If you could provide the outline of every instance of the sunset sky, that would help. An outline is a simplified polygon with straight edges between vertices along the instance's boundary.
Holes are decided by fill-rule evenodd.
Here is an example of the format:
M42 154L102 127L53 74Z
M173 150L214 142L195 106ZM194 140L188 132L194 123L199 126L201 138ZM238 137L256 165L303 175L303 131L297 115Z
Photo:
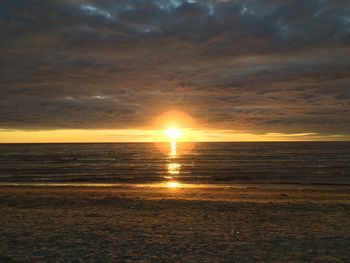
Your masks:
M172 121L183 130L189 140L208 141L325 140L350 140L350 4L348 0L236 0L97 0L93 1L73 0L1 0L0 5L0 142L112 142L164 140L167 119L162 126L157 119L167 112L182 112L192 120L188 123L179 117Z

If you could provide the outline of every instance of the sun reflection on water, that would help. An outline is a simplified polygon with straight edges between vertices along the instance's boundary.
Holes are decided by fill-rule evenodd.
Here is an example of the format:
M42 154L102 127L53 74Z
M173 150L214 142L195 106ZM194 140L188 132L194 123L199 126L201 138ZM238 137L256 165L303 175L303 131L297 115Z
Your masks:
M172 175L178 175L180 172L181 165L178 163L171 163L167 164L168 173Z
M167 183L167 187L172 188L177 188L181 185L179 183L174 181L171 181Z
M177 156L177 148L176 141L174 141L170 143L171 149L170 154L169 152L169 157L172 158L176 158Z
M166 184L167 187L170 188L175 188L179 187L179 183L175 181L174 180L173 176L178 176L180 173L181 164L177 162L174 162L174 158L175 160L178 156L177 149L177 143L176 141L172 141L171 143L170 141L170 151L168 156L169 156L168 160L171 162L166 165L167 167L167 173L169 174L168 176L164 176L165 179L169 180Z

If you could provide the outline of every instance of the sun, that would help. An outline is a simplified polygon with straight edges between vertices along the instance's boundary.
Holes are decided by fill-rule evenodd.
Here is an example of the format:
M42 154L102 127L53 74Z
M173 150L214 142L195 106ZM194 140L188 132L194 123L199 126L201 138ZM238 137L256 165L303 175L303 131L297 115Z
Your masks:
M182 136L182 131L179 129L175 127L172 127L165 131L165 134L172 139L176 139Z

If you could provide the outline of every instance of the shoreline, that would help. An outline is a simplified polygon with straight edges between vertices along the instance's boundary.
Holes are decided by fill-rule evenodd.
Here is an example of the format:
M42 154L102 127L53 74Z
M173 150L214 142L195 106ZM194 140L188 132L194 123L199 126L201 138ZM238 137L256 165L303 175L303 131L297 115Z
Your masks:
M270 189L277 188L283 189L296 188L302 189L315 188L325 188L350 189L350 183L336 183L314 182L284 182L274 181L268 182L264 181L248 182L216 183L199 183L182 182L175 180L170 179L162 182L142 183L125 182L121 183L108 183L98 182L94 183L84 182L0 182L0 187L14 187L18 186L35 187L98 187L121 188L169 188L169 183L174 182L178 183L180 188L252 188Z
M339 203L350 204L350 188L328 187L314 187L310 188L290 187L279 187L275 185L267 187L259 187L248 185L221 186L195 185L187 185L181 184L177 187L168 187L165 185L140 185L142 186L118 185L99 186L93 185L34 185L0 185L0 198L6 196L37 196L42 197L42 195L51 196L73 197L84 198L124 198L144 200L181 200L200 201L223 202L240 202L244 203L248 202L259 203Z

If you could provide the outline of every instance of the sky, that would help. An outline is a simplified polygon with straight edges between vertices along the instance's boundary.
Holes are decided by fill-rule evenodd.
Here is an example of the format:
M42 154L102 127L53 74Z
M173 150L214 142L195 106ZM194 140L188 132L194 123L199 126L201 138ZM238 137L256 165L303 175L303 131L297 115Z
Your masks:
M350 2L346 0L168 0L29 0L1 0L0 5L0 142L93 141L150 141L160 129L151 125L157 117L168 111L179 111L187 114L200 125L188 128L198 140L214 141L257 140L350 140Z

